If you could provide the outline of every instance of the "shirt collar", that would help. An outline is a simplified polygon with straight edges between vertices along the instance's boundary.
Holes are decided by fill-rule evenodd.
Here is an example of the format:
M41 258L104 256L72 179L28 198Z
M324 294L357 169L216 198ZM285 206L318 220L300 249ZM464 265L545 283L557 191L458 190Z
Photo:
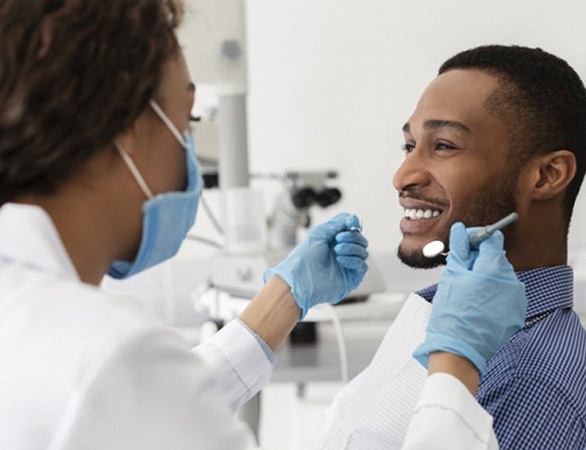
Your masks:
M571 308L573 305L573 271L571 267L567 265L548 267L516 272L518 279L525 284L525 288L528 301L527 316L528 319L544 313L550 311L560 308Z
M526 295L528 302L527 313L526 318L529 319L553 310L561 308L571 308L573 305L573 271L571 267L567 265L546 267L523 271L516 272L518 279L525 284ZM437 289L437 283L415 292L429 302L432 302L433 298Z
M30 205L7 203L0 208L0 258L6 262L15 262L30 267L53 273L58 276L79 279L77 272L49 215L41 207Z

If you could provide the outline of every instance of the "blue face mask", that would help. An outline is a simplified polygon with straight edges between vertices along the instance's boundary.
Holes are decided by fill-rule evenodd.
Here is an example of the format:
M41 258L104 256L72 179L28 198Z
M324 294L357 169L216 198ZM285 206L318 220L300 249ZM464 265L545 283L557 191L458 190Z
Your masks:
M186 154L187 184L185 191L164 193L156 196L152 194L131 158L119 143L115 142L116 147L125 162L148 199L143 205L143 224L142 237L139 249L134 261L114 261L107 274L116 279L125 278L147 269L168 259L177 253L188 232L194 223L203 185L203 180L195 156L195 146L193 138L190 133L181 134L167 116L155 102L151 100L151 107L163 121L185 149Z

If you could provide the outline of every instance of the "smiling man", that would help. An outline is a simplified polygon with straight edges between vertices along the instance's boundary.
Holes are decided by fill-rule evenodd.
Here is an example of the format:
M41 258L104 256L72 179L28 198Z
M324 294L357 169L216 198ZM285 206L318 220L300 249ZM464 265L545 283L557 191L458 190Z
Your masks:
M403 237L398 250L400 260L413 268L431 268L445 263L445 255L427 259L421 252L426 243L440 239L448 248L450 228L457 221L470 227L490 224L515 211L520 218L504 229L506 256L515 269L518 279L524 283L529 303L524 327L486 364L476 399L494 418L494 428L501 449L565 449L586 447L586 333L573 309L573 271L567 264L567 237L572 211L586 168L586 91L578 75L566 62L541 50L514 46L482 46L459 54L446 61L423 93L415 109L403 127L405 159L396 172L393 181L405 213L399 224ZM423 340L437 286L433 285L411 295L383 341L370 366L341 390L328 414L326 430L321 439L321 448L400 448L408 420L425 377L425 370L412 356Z
M398 254L403 262L412 267L433 267L445 263L445 257L427 258L423 256L422 247L430 241L439 239L447 243L450 227L455 221L461 221L470 226L489 224L515 210L513 173L507 157L510 139L504 122L485 111L484 102L499 85L494 76L480 71L454 70L439 77L426 89L415 111L403 128L405 139L404 150L407 156L393 179L406 215L399 224L403 237Z

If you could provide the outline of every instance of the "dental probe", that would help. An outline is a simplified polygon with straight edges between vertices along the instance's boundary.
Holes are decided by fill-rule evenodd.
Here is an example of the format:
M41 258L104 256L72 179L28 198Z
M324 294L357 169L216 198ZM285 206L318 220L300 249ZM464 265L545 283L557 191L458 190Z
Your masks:
M497 230L501 229L517 220L518 216L517 212L513 212L493 224L485 226L481 229L474 232L469 236L470 245L474 247L492 235ZM448 254L443 252L445 247L442 241L432 241L424 246L422 251L424 256L428 258L432 258L441 254L446 255Z
M518 216L517 212L513 212L491 225L486 226L483 228L471 234L469 238L470 244L473 247L477 246L477 245L489 237L496 231L501 229L517 220Z

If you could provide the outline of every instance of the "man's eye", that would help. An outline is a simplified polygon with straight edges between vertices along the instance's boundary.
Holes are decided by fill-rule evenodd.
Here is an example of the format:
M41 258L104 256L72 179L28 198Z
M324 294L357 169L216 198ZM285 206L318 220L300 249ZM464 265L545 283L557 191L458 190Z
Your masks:
M450 150L455 149L455 147L451 145L444 143L436 143L435 146L435 150Z
M406 153L410 153L415 149L415 145L407 143L401 146L402 150Z

